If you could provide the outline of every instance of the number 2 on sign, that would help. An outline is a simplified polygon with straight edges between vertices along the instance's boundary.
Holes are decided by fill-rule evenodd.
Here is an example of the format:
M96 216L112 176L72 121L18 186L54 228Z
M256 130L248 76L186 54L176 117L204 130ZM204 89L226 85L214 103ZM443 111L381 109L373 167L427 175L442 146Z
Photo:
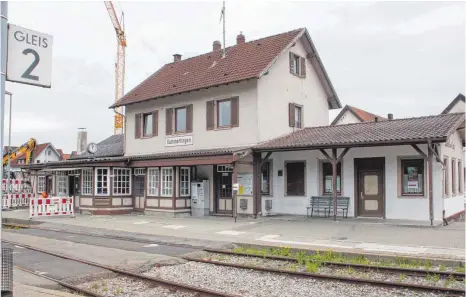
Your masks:
M31 75L32 71L36 68L39 63L40 59L40 58L39 54L34 50L29 48L27 49L26 49L22 52L24 55L33 54L34 58L34 60L31 65L27 68L25 72L23 73L22 78L24 78L38 81L39 79L39 77L34 75Z

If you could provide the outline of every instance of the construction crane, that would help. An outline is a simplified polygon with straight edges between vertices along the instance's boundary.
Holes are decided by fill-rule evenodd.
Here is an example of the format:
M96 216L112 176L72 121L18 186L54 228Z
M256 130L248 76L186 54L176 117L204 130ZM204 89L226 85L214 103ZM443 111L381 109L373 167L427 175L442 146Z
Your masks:
M34 138L30 138L30 140L19 147L12 152L6 152L3 156L3 166L7 165L8 164L8 160L12 161L16 159L25 153L26 155L26 164L28 164L32 162L32 154L36 147L37 142Z
M124 14L122 13L121 17L121 21L118 20L114 7L113 3L110 1L104 1L105 5L113 25L116 32L117 42L117 57L115 65L115 102L119 100L124 94L125 63L126 38L124 30ZM123 134L123 107L115 107L114 124L114 134Z

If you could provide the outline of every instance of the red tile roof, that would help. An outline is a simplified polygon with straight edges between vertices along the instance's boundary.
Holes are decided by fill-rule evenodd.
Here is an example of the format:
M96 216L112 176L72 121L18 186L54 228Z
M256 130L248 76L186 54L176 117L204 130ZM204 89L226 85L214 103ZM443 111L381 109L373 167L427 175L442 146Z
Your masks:
M346 105L335 118L332 122L331 125L335 125L340 119L347 111L352 113L354 115L362 122L370 122L375 121L375 117L379 120L388 120L384 117L382 117L352 106L348 105Z
M129 92L113 105L110 108L182 93L254 78L259 78L264 71L273 64L275 58L281 54L295 39L305 35L310 42L312 50L316 52L306 29L301 28L291 31L236 45L226 48L226 56L222 57L222 50L217 50L198 56L171 63L165 65ZM337 109L340 104L318 55L316 54L320 66L319 73L323 73L328 87L332 93L328 98Z
M271 140L255 146L254 149L262 151L285 150L312 149L339 147L372 146L418 143L425 143L429 137L434 142L445 142L450 135L460 127L464 127L465 113L452 113L450 114L381 121L382 122L368 122L349 124L314 127L306 128Z
M68 160L71 156L71 154L63 154L62 156L62 160Z

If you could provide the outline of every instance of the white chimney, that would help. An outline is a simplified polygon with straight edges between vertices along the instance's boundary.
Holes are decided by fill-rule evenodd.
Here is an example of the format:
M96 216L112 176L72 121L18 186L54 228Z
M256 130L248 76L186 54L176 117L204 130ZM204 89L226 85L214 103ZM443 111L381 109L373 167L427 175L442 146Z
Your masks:
M86 151L87 147L87 133L86 128L78 128L77 145L77 153L80 154Z

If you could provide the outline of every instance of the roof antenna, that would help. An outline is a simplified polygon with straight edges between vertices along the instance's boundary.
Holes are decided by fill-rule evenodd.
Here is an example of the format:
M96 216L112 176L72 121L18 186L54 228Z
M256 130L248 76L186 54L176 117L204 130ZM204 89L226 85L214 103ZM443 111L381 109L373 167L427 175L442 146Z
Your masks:
M226 55L225 46L225 1L223 1L223 8L222 6L220 21L224 20L223 21L223 59Z

